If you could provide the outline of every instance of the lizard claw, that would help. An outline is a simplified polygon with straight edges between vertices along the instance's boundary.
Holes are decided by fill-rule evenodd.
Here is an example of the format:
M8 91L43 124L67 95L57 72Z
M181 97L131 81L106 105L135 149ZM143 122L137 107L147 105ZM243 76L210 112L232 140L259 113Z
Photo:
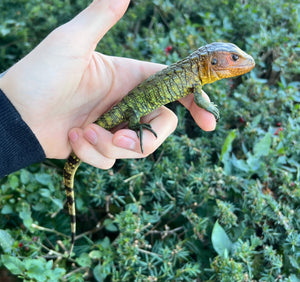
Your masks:
M135 130L137 135L140 140L140 145L141 151L143 154L143 130L145 129L149 131L157 138L157 134L156 133L152 128L150 124L145 123L142 123L137 125L136 124L135 128L131 128L131 129Z

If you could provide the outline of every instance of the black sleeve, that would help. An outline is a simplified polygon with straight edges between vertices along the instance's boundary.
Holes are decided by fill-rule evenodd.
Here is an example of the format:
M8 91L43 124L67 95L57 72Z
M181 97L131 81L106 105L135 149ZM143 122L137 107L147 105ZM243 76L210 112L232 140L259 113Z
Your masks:
M39 162L45 159L45 154L39 142L34 134L25 122L12 104L0 88L0 179L6 175L34 163Z

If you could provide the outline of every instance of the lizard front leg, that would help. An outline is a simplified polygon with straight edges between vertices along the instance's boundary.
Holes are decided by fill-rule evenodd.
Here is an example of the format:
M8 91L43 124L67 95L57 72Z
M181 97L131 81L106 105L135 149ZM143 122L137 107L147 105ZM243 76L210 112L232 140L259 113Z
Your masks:
M216 105L212 102L207 101L203 96L202 93L202 87L198 85L197 85L195 86L194 87L194 100L197 105L202 108L211 113L215 116L216 120L218 121L220 117L219 110L218 110Z

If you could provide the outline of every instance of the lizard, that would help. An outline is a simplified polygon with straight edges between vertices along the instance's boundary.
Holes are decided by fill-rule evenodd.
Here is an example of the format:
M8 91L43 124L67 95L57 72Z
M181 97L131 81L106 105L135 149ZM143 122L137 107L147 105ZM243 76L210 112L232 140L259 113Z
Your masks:
M140 118L148 114L154 110L166 104L177 100L193 93L195 102L199 107L204 109L213 114L218 121L220 119L219 111L216 105L212 102L207 101L202 95L202 86L224 78L229 78L245 74L255 67L255 62L253 58L238 47L231 43L215 42L201 47L192 53L187 57L163 69L142 82L133 89L118 103L96 120L95 123L104 128L110 130L124 122L128 122L128 128L134 130L137 134L140 140L141 151L143 152L143 130L149 130L156 136L156 132L152 129L150 124L140 123ZM69 252L71 254L75 243L76 221L76 215L74 191L74 179L76 171L81 163L81 161L73 151L67 160L64 167L63 174L68 211L71 219L71 246Z

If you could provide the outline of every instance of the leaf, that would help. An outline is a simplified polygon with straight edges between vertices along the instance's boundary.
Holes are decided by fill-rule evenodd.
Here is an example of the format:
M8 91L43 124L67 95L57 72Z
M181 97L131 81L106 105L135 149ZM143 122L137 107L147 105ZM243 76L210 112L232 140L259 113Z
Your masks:
M22 184L28 184L30 180L30 175L28 171L24 169L23 168L20 172L20 179Z
M299 270L300 268L300 266L296 259L292 256L288 256L289 258L289 260L291 264L294 268Z
M252 121L250 125L252 129L253 128L257 128L260 121L261 121L262 115L260 114L256 116L255 116Z
M118 227L113 223L111 219L106 219L103 224L105 227L105 229L111 232L116 232L118 231Z
M100 263L94 268L93 272L95 279L99 282L105 281L104 280L107 276L108 275L102 272L102 267Z
M232 144L234 140L236 137L236 130L232 130L227 136L224 143L222 147L220 159L224 166L224 170L225 174L229 175L231 173L231 169L232 165L230 159L230 153L232 149Z
M45 268L44 262L38 259L25 259L24 262L24 264L27 270L26 273L28 276L29 277L37 280L38 281L46 281Z
M245 171L243 172L248 172L250 168L249 167L245 161L241 159L242 160L237 159L234 154L233 156L232 154L232 162L233 166L240 170Z
M36 211L45 211L43 210L47 209L47 207L45 203L39 202L37 204L33 206L33 209Z
M10 176L9 177L9 184L12 189L15 189L19 187L19 180L17 176L16 175L12 175Z
M23 273L25 269L23 262L21 261L17 258L9 255L2 255L1 258L2 261L5 266L11 273L15 275L19 275Z
M100 259L102 257L102 253L101 252L97 250L94 250L89 253L89 257L92 259Z
M53 260L49 260L46 264L46 269L52 269L53 265Z
M29 229L30 229L33 222L31 215L30 205L29 207L29 205L24 203L21 208L21 211L19 213L20 218L22 219L25 226Z
M109 238L107 237L106 237L102 240L101 241L100 246L102 247L100 248L107 249L111 247L111 243ZM101 257L102 256L100 252L100 257L99 257L97 258L101 258ZM97 250L96 252L98 252Z
M56 266L55 267L53 263L53 260L51 260L45 263L47 264L44 266L45 270L44 272L46 277L46 281L63 281L62 278L62 277L65 273L66 272L65 269L60 268ZM56 263L54 264L56 265Z
M3 230L0 229L0 245L5 253L7 253L11 252L12 246L13 246L14 240L11 236L7 231Z
M236 130L231 130L233 131L230 131L226 138L222 147L220 159L223 163L224 156L227 155L228 155L232 148L232 143L236 137Z
M39 193L44 197L46 198L50 198L51 196L49 189L44 188L40 188L42 189L39 189Z
M232 247L232 243L225 231L220 225L217 220L215 224L216 225L214 225L211 238L214 250L221 256L225 256L224 255L227 249L228 254L231 251Z
M253 150L254 150L254 155L257 157L263 156L267 156L269 153L269 152L271 145L272 140L271 135L271 133L267 133L265 136L256 143Z
M261 166L263 162L263 161L259 159L256 155L249 154L247 159L246 162L251 172L259 173L261 171L258 171Z
M65 275L66 271L64 268L56 267L55 269L51 271L51 276L49 273L48 276L53 279L49 280L50 281L62 281L63 276Z
M57 206L59 210L62 210L63 208L63 201L59 199L53 198L55 199L51 199L56 206Z
M300 282L300 278L299 278L294 274L293 274L288 278L291 279L287 281L294 282Z
M5 37L6 35L10 34L11 30L7 28L3 27L2 28L1 26L0 31L1 36Z
M90 255L86 253L82 253L79 258L76 259L76 261L80 266L85 267L91 267L92 261L90 256L88 256Z
M1 210L1 214L9 214L13 213L13 209L12 209L11 205L7 204L5 204Z
M52 179L51 175L43 173L38 173L40 174L36 174L35 177L36 179L40 184L47 185L50 183L51 183Z

